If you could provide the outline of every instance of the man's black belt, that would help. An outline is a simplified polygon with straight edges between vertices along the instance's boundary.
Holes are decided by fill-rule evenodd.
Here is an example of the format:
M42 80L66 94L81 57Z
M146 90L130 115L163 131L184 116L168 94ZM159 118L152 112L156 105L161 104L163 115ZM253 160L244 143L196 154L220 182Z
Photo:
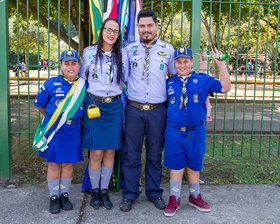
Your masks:
M160 103L156 104L148 103L143 104L135 102L136 101L127 100L127 104L132 106L141 110L152 110L158 107L165 105L165 103Z
M192 127L181 127L177 128L179 127L175 127L173 128L179 129L184 132L191 131L189 130L194 130L198 127L202 126L204 123L203 121L202 123L196 126Z
M121 95L112 96L108 97L101 97L95 96L90 93L87 93L87 97L88 95L92 100L94 97L94 100L99 102L106 103L111 103L116 100L122 97L121 96Z

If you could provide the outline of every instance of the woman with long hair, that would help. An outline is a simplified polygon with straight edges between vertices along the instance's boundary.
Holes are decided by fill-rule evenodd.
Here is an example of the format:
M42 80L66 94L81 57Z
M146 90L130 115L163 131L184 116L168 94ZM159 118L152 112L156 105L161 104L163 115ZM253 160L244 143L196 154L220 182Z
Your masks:
M113 18L107 18L103 23L101 27L98 40L95 44L84 49L83 54L83 60L80 71L80 76L88 79L88 84L85 107L83 138L83 148L90 150L89 167L89 175L92 188L90 205L97 210L101 206L105 209L112 209L112 204L108 195L108 187L112 173L113 168L115 151L122 147L122 127L123 107L121 99L122 88L121 83L123 76L127 74L126 70L127 60L126 52L121 48L122 44L119 22ZM98 108L100 112L100 116L96 115Z

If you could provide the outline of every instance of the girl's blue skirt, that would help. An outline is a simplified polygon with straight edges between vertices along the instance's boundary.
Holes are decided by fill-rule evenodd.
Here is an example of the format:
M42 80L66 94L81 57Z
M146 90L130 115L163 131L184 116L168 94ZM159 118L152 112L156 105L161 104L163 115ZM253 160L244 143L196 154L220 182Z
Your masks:
M44 152L38 151L39 156L45 158L47 162L51 162L59 164L64 163L76 163L83 160L82 141L82 131L81 122L79 121L75 124L64 124L58 131L50 142L47 149ZM43 124L44 128L51 116L46 115ZM47 136L55 129L51 128L48 132L46 136ZM56 126L58 121L53 125Z

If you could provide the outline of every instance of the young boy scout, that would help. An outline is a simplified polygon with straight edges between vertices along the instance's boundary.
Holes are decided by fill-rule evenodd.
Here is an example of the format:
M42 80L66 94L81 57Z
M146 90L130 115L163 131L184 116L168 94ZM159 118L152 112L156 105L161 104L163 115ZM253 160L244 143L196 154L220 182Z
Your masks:
M208 94L213 92L224 93L230 91L230 78L224 62L217 60L220 53L215 49L213 60L219 68L220 76L220 81L206 74L195 73L192 69L193 61L191 48L185 47L180 47L175 50L174 57L177 73L178 74L167 80L168 109L167 112L167 126L165 132L165 146L164 165L170 169L170 196L168 204L164 211L164 216L173 216L179 207L181 199L180 194L183 174L185 169L187 173L189 185L189 204L194 207L203 212L209 212L211 207L201 198L199 187L199 178L202 168L206 145L206 132L204 123L206 119L206 101Z

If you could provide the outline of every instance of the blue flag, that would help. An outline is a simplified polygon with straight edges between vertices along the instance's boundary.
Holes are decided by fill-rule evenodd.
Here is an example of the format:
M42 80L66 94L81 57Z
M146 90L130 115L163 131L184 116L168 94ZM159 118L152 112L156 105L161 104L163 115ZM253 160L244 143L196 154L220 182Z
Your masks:
M135 42L135 16L133 0L130 0L130 5L129 14L128 25L127 29L126 36L125 40L124 45L125 46L133 42Z

